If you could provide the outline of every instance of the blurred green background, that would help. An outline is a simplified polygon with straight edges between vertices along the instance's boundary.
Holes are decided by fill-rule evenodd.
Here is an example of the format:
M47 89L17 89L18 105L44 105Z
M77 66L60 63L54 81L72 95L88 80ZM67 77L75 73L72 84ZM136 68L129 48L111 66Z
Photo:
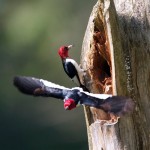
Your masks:
M0 69L0 84L1 82L0 91L0 150L69 150L87 150L88 148L87 138L83 108L81 107L71 111L65 111L62 102L58 100L50 98L36 98L19 93L17 89L13 87L12 82L14 76L19 75L32 76L45 79L68 87L73 87L74 85L66 75L63 70L61 61L58 55L58 48L63 45L74 44L75 46L70 52L70 56L78 62L80 61L80 55L82 42L91 10L96 1L78 0L10 0L0 0Z

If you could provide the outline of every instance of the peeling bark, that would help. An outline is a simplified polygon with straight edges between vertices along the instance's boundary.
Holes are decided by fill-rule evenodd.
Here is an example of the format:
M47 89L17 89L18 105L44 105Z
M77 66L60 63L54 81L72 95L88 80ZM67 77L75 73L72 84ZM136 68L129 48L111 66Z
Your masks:
M147 1L143 2L140 0L129 2L121 0L115 0L115 7L113 1L109 0L103 1L104 0L99 0L94 7L89 20L82 46L81 63L83 69L86 70L85 83L86 87L93 93L107 93L115 95L123 95L132 97L136 104L136 108L133 114L122 118L118 121L118 117L107 113L99 109L85 107L85 114L87 126L89 146L89 150L120 150L124 149L129 150L148 150L150 147L150 108L149 110L150 102L149 100L150 96L150 31L149 27L150 19L150 6ZM107 125L109 124L116 124L114 125Z

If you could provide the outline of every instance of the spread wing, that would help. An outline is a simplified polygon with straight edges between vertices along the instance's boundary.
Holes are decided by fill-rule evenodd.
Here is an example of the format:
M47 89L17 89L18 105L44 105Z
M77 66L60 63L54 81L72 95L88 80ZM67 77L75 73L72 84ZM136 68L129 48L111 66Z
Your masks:
M133 112L134 106L135 105L132 99L130 98L128 98L124 96L113 96L108 98L107 98L101 106L103 108L107 110L107 112L110 112L118 115L121 116L131 112L132 110Z
M19 91L25 94L36 96L51 97L62 99L64 99L64 93L69 90L68 89L62 86L60 86L51 82L41 79L38 79L33 77L17 76L16 78L15 76L13 82L16 87L17 87Z
M133 103L132 99L122 96L115 96L104 94L95 94L84 92L82 92L81 104L84 104L85 105L94 107L99 108L105 111L105 112L112 113L117 114L115 115L121 116L131 112L132 110L133 112L134 106L134 101Z

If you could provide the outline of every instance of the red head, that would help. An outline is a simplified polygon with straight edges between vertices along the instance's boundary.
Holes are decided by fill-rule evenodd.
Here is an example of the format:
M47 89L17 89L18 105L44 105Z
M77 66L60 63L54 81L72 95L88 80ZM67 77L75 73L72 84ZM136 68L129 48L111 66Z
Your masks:
M71 110L76 107L76 104L74 100L72 99L69 99L65 100L64 104L64 108L67 110Z
M63 59L69 57L68 54L69 49L72 48L72 45L68 45L70 46L64 46L60 47L58 52L61 58Z

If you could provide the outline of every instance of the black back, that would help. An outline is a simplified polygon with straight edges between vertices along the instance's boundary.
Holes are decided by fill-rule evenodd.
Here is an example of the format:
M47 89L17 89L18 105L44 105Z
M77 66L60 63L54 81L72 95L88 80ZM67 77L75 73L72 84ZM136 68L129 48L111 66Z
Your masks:
M66 62L66 60L64 60L63 63L64 70L66 73L71 79L75 77L76 76L78 76L78 73L74 65L70 62Z

